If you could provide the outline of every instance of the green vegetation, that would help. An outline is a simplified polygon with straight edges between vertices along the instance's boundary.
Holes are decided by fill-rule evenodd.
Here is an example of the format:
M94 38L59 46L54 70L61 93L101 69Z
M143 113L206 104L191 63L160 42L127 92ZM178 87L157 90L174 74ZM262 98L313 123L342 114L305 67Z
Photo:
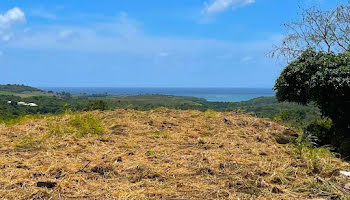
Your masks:
M101 124L101 121L95 116L91 114L82 115L82 114L77 113L75 114L70 116L70 118L64 123L66 124L62 126L62 122L60 121L55 121L48 124L48 133L47 137L50 136L57 136L62 137L68 135L73 135L78 138L82 137L91 136L98 136L103 134L104 130Z
M209 118L215 118L215 111L230 111L251 113L259 117L265 118L269 118L274 120L296 128L305 128L314 121L321 120L319 109L313 105L304 106L293 103L283 102L279 103L275 97L260 97L248 101L238 102L209 102L202 98L190 97L183 97L160 95L137 95L133 96L127 95L122 95L118 96L102 94L84 95L72 95L66 92L56 93L50 92L51 97L43 93L44 95L25 97L19 97L16 93L1 95L1 92L11 92L18 91L26 93L30 91L40 91L37 89L26 86L11 86L12 90L0 91L0 121L4 121L8 123L12 123L25 115L46 114L58 114L63 113L67 110L76 111L107 110L111 110L119 108L124 109L147 110L155 109L160 107L164 107L185 110L193 110L208 111L204 114ZM39 107L34 107L17 105L20 101L37 104Z
M0 91L2 92L15 93L32 92L43 92L43 91L37 88L32 87L23 85L12 84L9 84L5 85L0 85Z
M319 119L304 128L305 137L316 138L313 142L316 146L332 145L338 153L349 159L350 153L350 95L350 50L349 46L350 36L349 32L350 28L350 1L336 7L325 10L318 6L306 8L302 8L299 14L299 18L291 22L282 25L286 28L284 38L280 44L273 47L272 56L281 56L287 59L289 63L282 72L275 85L276 96L279 102L287 101L305 105L312 103L318 107L322 115L326 119ZM292 119L298 119L294 115Z
M350 130L350 108L349 106L350 98L348 94L350 94L350 53L346 52L337 54L332 53L318 52L311 50L306 50L299 58L289 64L282 72L275 85L276 96L279 101L284 101L295 102L304 105L314 102L320 109L322 115L330 119L325 121L318 121L306 128L308 134L315 136L319 139L318 144L321 145L332 144L341 153L345 155L350 155L350 137L348 134ZM294 115L293 119L297 119Z
M72 111L111 110L119 108L124 109L147 110L155 109L160 107L164 107L185 110L198 110L203 111L212 110L207 112L209 119L213 115L213 111L226 111L245 112L254 114L259 117L268 118L287 124L294 127L305 127L313 121L321 119L319 110L314 105L304 106L293 103L285 103L287 102L278 103L275 97L261 97L247 101L241 102L209 102L204 99L192 97L182 97L159 95L114 96L110 95L99 96L101 95L68 95L65 93L64 95L58 94L51 96L38 96L22 98L18 96L10 95L0 95L0 121L8 121L25 115L44 114L58 114L63 113L68 109ZM39 107L32 107L17 105L19 101L36 103ZM11 104L6 103L12 100Z
M106 101L100 100L93 100L95 101L90 101L85 108L86 111L99 110L106 110L108 109L108 105Z

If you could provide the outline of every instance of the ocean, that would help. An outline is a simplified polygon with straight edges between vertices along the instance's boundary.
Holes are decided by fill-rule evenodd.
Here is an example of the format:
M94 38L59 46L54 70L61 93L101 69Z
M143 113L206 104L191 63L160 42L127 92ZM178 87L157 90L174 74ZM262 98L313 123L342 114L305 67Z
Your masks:
M170 95L179 96L190 96L207 99L207 101L218 102L236 102L249 100L257 97L266 96L273 96L275 92L271 89L263 88L133 88L103 87L42 87L40 88L47 91L62 92L68 92L72 94L100 94L123 95L131 95L154 94Z

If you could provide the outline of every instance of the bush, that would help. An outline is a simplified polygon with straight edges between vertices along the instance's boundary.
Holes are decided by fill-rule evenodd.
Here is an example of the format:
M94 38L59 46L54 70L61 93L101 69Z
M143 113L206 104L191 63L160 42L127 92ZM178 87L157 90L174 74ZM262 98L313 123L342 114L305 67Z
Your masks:
M296 140L292 145L294 153L294 154L297 158L302 160L304 164L305 163L308 170L308 173L315 174L323 173L331 171L335 169L336 167L331 161L334 156L332 152L331 152L329 148L323 147L316 148L315 146L314 139L312 136L307 136L305 137L301 137Z
M87 106L86 106L84 110L88 111L97 110L106 110L108 109L108 105L106 101L100 100L93 100L95 101L90 101Z
M319 108L323 116L332 119L332 131L328 132L327 128L320 130L321 127L317 126L310 126L309 129L316 129L314 134L319 135L324 142L332 142L338 146L335 147L339 148L341 142L349 138L350 140L350 108L349 104L350 100L350 52L346 52L338 54L321 52L316 52L312 50L306 50L299 58L289 64L282 72L275 84L276 96L279 101L285 101L294 102L305 105L309 103L314 102ZM333 137L334 135L336 139L328 140L328 139Z
M217 116L217 115L216 111L209 109L208 110L204 112L204 116L207 118L216 118Z
M336 143L339 142L338 139L335 138L335 135L332 124L332 121L328 119L321 119L323 120L319 120L315 121L307 126L304 131L304 135L308 136L312 136L317 138L317 141L315 141L317 145L318 146L322 146L331 144L334 146L338 146L340 145Z
M88 114L84 115L80 114L75 114L71 116L70 117L70 118L66 124L58 123L51 123L48 125L49 135L59 136L60 137L68 135L73 135L76 137L101 136L104 132L104 130L100 120L95 116L92 114Z

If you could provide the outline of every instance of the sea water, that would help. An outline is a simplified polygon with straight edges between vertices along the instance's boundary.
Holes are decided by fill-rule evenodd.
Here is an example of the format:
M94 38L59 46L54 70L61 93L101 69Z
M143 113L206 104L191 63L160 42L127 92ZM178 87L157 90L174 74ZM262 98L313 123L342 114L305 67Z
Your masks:
M61 92L68 92L72 94L100 94L123 95L133 95L156 94L166 95L183 96L190 96L207 99L207 101L218 102L233 102L244 101L263 96L273 96L275 92L271 89L265 88L131 88L123 87L125 88L113 87L42 87L41 89L48 91Z

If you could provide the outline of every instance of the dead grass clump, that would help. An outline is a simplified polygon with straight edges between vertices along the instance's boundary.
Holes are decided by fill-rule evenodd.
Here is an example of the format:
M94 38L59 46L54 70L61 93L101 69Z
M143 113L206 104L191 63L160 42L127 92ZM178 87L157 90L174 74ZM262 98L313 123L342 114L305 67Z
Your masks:
M156 139L166 139L170 137L171 135L172 134L168 131L157 131L159 132L155 132L151 134L151 138Z
M111 133L114 135L122 135L126 136L127 134L127 133L125 129L122 125L120 125L116 124L118 125L114 125L109 129L111 129Z
M214 176L215 174L215 173L212 169L208 168L202 168L201 170L200 168L196 174L201 175L207 175Z
M141 182L141 181L146 179L151 180L163 182L166 179L159 174L155 172L149 168L144 166L138 166L134 168L132 168L128 173L132 175L129 178L130 182L133 183Z
M97 174L101 175L101 176L106 178L109 177L116 175L116 173L113 168L112 166L107 166L100 165L93 167L91 170L91 172L97 173Z
M261 191L257 186L252 184L253 185L238 185L235 190L238 192L243 193L254 196L255 198L259 196L261 192Z

